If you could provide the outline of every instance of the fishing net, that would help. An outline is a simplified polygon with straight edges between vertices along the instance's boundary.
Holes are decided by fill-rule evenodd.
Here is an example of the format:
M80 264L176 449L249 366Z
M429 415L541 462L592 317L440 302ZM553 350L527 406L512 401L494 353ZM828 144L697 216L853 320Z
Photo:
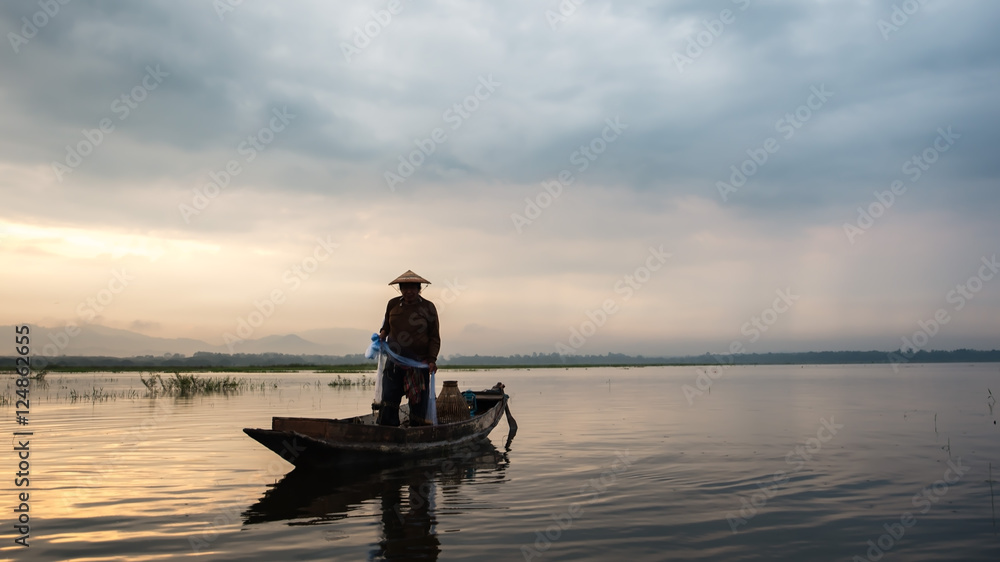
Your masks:
M365 354L366 359L373 359L378 358L374 402L376 404L381 404L383 400L383 379L385 375L385 363L390 358L397 364L407 367L421 369L426 369L430 367L425 363L401 356L391 350L387 342L381 340L377 334L372 334L371 343ZM431 372L429 379L427 417L432 424L437 424L435 386L435 373Z

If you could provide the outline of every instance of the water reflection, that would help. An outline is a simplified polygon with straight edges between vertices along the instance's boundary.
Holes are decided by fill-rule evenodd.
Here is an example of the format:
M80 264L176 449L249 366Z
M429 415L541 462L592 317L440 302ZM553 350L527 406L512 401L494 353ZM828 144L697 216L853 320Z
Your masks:
M456 452L449 458L410 461L390 468L333 469L320 471L298 468L289 473L243 513L244 525L286 520L289 526L321 525L358 515L357 510L365 503L376 506L380 523L380 535L375 549L369 552L369 560L437 560L441 547L437 534L437 503L441 497L455 498L458 490L475 482L505 482L509 460L506 452L500 452L491 442L487 441ZM337 536L337 530L326 531ZM448 506L452 514L456 506Z

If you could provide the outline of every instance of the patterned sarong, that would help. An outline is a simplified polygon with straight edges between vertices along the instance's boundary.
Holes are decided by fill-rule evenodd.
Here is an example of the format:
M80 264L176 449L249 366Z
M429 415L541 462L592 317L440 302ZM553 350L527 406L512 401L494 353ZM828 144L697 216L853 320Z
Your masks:
M421 394L426 387L422 371L415 368L405 368L404 383L404 389L410 404L415 404L420 402L421 398Z

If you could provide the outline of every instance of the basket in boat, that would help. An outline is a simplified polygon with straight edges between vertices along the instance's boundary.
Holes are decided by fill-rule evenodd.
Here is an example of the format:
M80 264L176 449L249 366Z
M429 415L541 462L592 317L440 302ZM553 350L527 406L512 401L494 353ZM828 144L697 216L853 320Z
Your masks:
M437 398L437 414L439 423L452 423L469 419L470 415L470 410L465 398L459 390L457 381L444 381L442 390Z

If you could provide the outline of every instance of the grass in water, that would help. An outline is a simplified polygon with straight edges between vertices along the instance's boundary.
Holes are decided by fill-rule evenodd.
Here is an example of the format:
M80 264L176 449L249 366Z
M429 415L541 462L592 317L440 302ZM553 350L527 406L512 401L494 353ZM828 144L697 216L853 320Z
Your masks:
M158 395L179 396L185 397L199 394L230 393L253 389L254 385L247 379L227 376L223 377L211 377L201 378L193 374L182 374L175 372L172 377L165 378L157 373L151 374L149 378L140 375L140 379L150 395L154 396Z
M369 377L366 375L362 375L359 379L354 379L337 375L337 377L329 382L328 386L336 388L347 387L367 387L376 385L374 377Z
M81 392L75 389L69 389L69 395L70 401L74 403L78 401L102 402L120 399L136 399L140 397L139 392L133 389L116 392L106 392L103 387L93 386L89 392Z

